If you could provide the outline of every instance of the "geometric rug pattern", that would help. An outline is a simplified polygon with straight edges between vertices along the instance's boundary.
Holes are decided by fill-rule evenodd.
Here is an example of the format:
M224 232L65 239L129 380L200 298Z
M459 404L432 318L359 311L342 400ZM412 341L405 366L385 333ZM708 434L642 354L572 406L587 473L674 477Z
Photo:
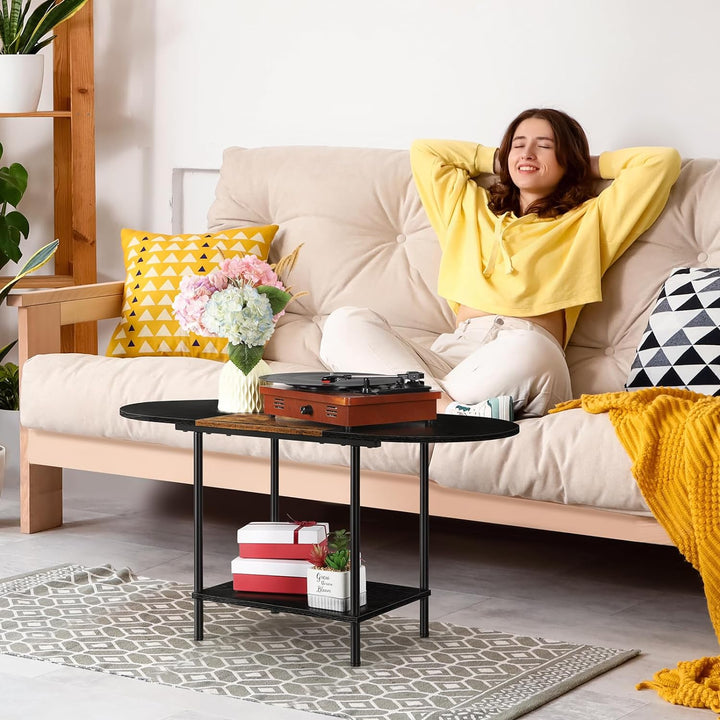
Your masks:
M487 631L441 623L430 623L430 638L419 638L417 620L384 616L361 623L361 667L349 665L349 627L346 623L205 602L205 641L193 641L193 608L190 585L138 577L126 568L65 566L0 581L0 652L295 709L348 718L395 720L512 720L639 654L637 650L618 650Z
M671 387L685 389L708 395L720 395L720 268L675 268L664 284L652 310L647 327L641 339L626 385L629 390L651 387Z

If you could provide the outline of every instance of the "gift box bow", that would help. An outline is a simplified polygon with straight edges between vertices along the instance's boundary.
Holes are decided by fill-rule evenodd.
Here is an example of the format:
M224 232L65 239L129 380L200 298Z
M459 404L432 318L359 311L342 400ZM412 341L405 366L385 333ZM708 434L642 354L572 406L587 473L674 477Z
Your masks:
M294 538L293 540L294 544L298 544L299 540L299 533L301 528L305 527L309 527L317 525L317 521L299 521L291 520L296 526L294 530Z

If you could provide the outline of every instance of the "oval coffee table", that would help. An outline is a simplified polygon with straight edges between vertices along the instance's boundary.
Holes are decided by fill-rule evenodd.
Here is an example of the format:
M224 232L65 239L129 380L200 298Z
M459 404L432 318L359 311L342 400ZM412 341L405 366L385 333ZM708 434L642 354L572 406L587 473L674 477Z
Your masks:
M476 442L508 437L519 433L518 425L510 421L439 414L436 420L349 428L345 428L261 414L220 414L217 408L217 399L143 402L120 407L120 415L128 419L174 424L177 430L193 433L194 469L194 640L203 640L203 601L212 601L320 617L348 622L351 627L351 665L360 666L360 622L415 601L420 602L420 637L427 637L430 593L428 571L429 547L429 444L435 443ZM270 519L277 522L279 514L279 440L338 444L350 446L351 608L346 612L308 607L306 596L235 592L230 581L207 589L203 585L203 435L214 433L268 438L270 442ZM367 603L360 607L360 449L377 447L386 442L418 444L419 448L419 515L420 575L418 588L383 583L367 582Z

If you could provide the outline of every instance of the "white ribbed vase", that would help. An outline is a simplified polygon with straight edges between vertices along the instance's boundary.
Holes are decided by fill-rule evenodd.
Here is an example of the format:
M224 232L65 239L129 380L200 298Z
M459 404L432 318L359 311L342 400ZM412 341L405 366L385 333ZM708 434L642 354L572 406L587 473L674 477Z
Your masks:
M263 401L259 389L259 377L270 373L270 367L262 358L247 376L231 361L227 361L222 368L219 379L218 396L218 408L219 412L238 413L260 413L263 409Z

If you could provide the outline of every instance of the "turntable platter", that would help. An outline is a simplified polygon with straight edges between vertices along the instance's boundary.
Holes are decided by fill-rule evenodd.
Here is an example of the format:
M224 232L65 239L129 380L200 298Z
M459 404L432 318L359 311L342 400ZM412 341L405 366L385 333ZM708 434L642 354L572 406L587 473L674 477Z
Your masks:
M344 392L368 394L403 392L420 392L430 390L429 386L423 383L423 372L413 371L395 375L387 375L368 373L336 372L327 371L325 372L310 372L278 373L261 376L261 382L274 386L282 386L317 392Z

